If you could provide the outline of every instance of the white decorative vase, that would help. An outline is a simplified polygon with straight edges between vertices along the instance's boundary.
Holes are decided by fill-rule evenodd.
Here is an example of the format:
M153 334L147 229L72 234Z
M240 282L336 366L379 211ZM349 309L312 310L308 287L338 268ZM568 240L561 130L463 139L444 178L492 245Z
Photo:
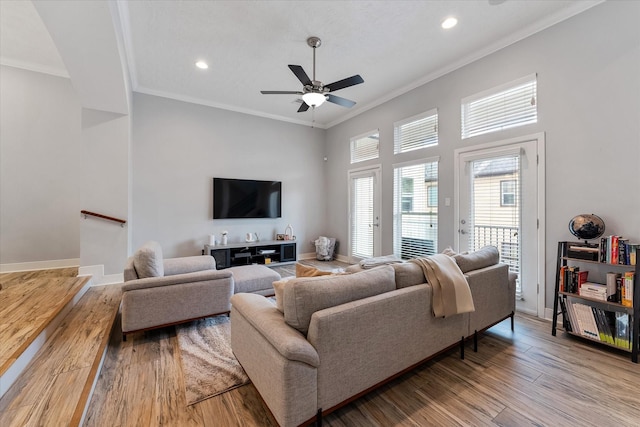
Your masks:
M227 245L227 235L222 235L221 242L222 245Z
M209 234L209 246L215 246L216 242L215 239L215 235L211 234L210 236Z

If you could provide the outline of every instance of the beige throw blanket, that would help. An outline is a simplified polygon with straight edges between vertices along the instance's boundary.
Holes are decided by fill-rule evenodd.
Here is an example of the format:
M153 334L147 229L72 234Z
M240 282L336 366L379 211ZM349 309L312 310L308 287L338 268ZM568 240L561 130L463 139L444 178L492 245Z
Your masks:
M434 317L446 317L451 315L475 311L471 292L467 281L454 259L444 254L437 254L432 256L412 259L411 261L419 265L422 269L428 283L432 286L433 292L432 305Z

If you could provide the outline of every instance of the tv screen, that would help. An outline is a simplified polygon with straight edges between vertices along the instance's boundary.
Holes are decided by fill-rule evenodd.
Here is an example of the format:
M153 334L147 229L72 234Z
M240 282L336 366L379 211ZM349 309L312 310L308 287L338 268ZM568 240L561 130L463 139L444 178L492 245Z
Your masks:
M213 219L244 218L281 218L281 182L238 179L213 178Z

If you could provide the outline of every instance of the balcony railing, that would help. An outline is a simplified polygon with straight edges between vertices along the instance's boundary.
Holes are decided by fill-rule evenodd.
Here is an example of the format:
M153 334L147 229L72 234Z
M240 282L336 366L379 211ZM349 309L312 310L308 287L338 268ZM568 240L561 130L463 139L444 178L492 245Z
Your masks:
M518 227L483 225L474 225L473 240L470 245L473 250L477 250L484 246L491 245L497 247L500 253L501 262L509 265L511 271L518 273L520 262L519 263L520 251L519 231Z

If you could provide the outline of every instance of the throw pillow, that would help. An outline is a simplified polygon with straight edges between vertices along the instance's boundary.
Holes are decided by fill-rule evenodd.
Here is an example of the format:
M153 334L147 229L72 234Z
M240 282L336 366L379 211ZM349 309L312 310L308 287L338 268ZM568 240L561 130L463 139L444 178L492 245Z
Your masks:
M294 275L293 276L285 277L278 281L273 282L273 286L275 293L276 304L276 308L282 313L284 313L284 289L286 285L291 279L295 279Z
M470 253L457 254L453 257L463 273L487 267L498 263L500 256L497 248L493 246L486 246L478 250Z
M332 272L319 270L312 266L308 266L298 263L296 265L296 277L313 277L333 274Z
M448 255L448 256L452 257L456 255L457 254L450 246L446 248L442 251L442 254Z
M158 242L152 241L148 241L134 253L133 264L139 279L151 277L164 277L164 270L162 250Z

